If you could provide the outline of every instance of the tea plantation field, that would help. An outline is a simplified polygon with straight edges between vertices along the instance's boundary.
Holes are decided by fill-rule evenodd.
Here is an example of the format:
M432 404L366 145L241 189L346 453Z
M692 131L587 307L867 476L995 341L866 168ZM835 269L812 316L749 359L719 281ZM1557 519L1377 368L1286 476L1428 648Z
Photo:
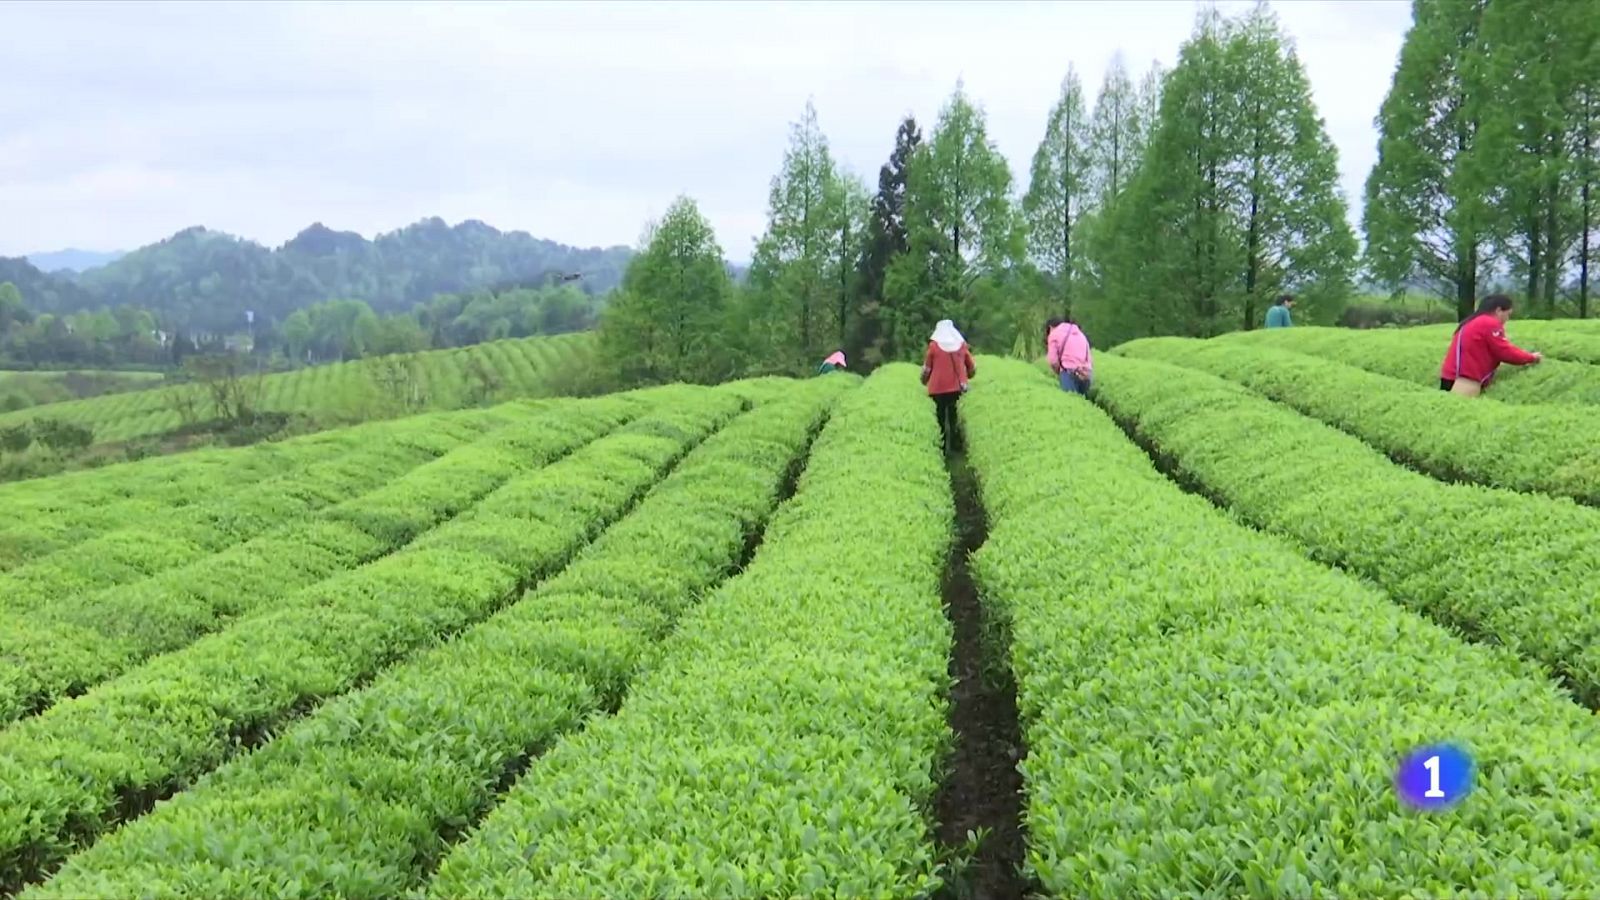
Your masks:
M357 360L244 379L257 410L300 415L331 423L350 423L411 410L448 410L475 404L485 397L539 394L552 374L587 365L593 342L590 332L506 340L455 348ZM185 425L184 401L191 398L196 417L208 418L210 403L202 387L193 384L150 388L62 402L49 402L0 415L0 431L41 418L55 419L91 429L95 444L122 442L169 433ZM0 396L4 396L7 382L0 376ZM28 375L34 382L46 376Z
M58 372L8 371L0 370L0 413L12 412L39 405L151 387L160 383L163 377L160 373L145 372L97 371L70 371Z
M1600 428L1584 392L1600 388L1600 333L1582 324L1512 323L1512 338L1548 353L1551 370L1509 373L1481 400L1443 395L1434 374L1449 329L1362 333L1302 329L1201 340L1154 338L1096 354L1093 395L1067 395L1035 364L984 356L961 408L965 451L947 458L916 369L645 389L596 398L531 400L388 420L243 449L209 449L0 486L0 895L30 898L132 897L563 898L616 897L1600 897L1600 629L1592 612L1600 586ZM1443 741L1468 747L1476 762L1471 793L1445 811L1417 812L1397 798L1393 777L1404 753ZM973 722L999 711L1015 747L971 732ZM1016 800L980 794L1001 770L1021 772ZM975 552L960 552L960 517L981 513ZM971 810L983 833L950 835Z

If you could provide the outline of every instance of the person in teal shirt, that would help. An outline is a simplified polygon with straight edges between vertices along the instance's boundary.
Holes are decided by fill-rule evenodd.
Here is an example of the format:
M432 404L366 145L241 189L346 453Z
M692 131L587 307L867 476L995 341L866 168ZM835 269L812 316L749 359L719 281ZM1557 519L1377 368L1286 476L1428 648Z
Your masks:
M1279 297L1276 303L1267 310L1265 328L1292 327L1290 313L1295 301L1292 295L1285 294Z

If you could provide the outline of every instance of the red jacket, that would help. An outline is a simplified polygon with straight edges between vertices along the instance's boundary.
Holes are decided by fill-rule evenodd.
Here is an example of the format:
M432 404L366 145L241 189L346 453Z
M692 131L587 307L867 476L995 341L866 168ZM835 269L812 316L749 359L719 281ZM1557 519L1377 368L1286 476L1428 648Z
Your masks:
M1454 334L1441 366L1440 378L1451 380L1462 378L1486 385L1501 362L1524 366L1536 360L1533 355L1515 346L1506 338L1503 324L1493 315L1486 314L1472 318Z
M960 391L962 383L975 376L975 363L967 345L963 344L959 350L954 352L944 351L930 340L925 356L924 371L928 373L927 387L929 395L955 393Z

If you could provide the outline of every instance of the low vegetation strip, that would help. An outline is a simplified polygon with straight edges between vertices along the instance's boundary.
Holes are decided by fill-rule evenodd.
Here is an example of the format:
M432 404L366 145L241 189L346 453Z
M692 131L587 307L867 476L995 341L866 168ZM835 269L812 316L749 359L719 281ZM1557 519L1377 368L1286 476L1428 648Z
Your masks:
M0 412L11 412L34 406L151 387L160 383L164 377L161 373L149 372L102 370L81 370L77 371L0 371Z
M1436 329L1355 330L1299 327L1235 333L1211 339L1220 344L1254 343L1313 355L1438 389L1440 368L1449 345L1449 331ZM1523 367L1502 365L1486 395L1503 402L1523 404L1560 403L1587 405L1600 404L1600 366L1550 357L1538 365ZM1514 342L1529 349L1539 349L1535 343L1520 336L1520 322L1513 321L1508 331Z
M1516 318L1509 325L1510 330L1520 344L1542 353L1548 358L1591 364L1600 364L1600 332L1595 329L1593 320L1531 320ZM1446 339L1453 326L1435 332Z
M486 550L418 546L325 581L281 601L278 609L171 653L0 733L0 782L9 788L8 802L0 810L0 890L13 890L50 872L67 855L243 749L260 743L287 719L357 686L418 647L487 618L529 582L557 570L606 524L619 516L682 455L744 407L739 398L713 390L683 387L656 393L653 411L559 462L508 482L440 529L486 531L519 541L523 551L509 564Z
M202 499L162 516L157 529L147 516L128 520L123 526L0 575L0 611L23 613L86 593L130 582L201 559L372 486L404 473L407 469L443 454L482 433L474 429L451 429L444 423L429 423L430 432L349 444L329 459L215 498Z
M1593 615L1595 585L1600 583L1600 559L1593 553L1593 535L1600 532L1600 512L1566 500L1473 486L1445 484L1402 468L1357 439L1208 374L1107 353L1097 361L1097 399L1184 476L1255 526L1292 537L1319 560L1366 577L1399 601L1470 634L1504 644L1552 668L1587 706L1600 707L1600 620Z
M69 597L24 614L0 613L0 724L19 718L112 677L149 656L181 648L239 618L272 610L278 600L314 583L387 554L464 509L517 474L551 462L604 435L635 415L637 402L624 398L568 402L480 438L377 488L211 556L124 587ZM351 461L358 471L370 471L359 458Z
M10 569L118 528L146 523L197 503L220 500L272 480L285 484L315 466L338 465L354 449L380 444L415 449L435 456L464 441L532 414L538 409L533 404L508 404L489 410L415 417L236 450L199 452L0 486L0 508L7 509L7 519L0 531L0 570Z
M627 685L683 610L732 571L779 501L782 489L834 398L857 381L842 377L791 385L789 394L739 418L696 448L628 514L556 575L506 609L447 644L385 673L370 686L329 703L254 754L238 759L133 824L72 859L54 879L23 897L123 897L155 894L217 897L395 897L420 885L453 836L488 807L498 786L529 757L590 716L614 709ZM535 551L516 530L492 536L460 531L427 542L440 549L480 549L511 565Z
M1516 342L1528 349L1540 351L1548 358L1588 364L1600 364L1600 320L1553 319L1543 320L1514 317L1507 329ZM1425 337L1439 347L1446 347L1457 324L1453 321L1447 324L1423 326L1407 329L1403 333L1419 338Z
M434 897L627 897L918 896L940 885L929 807L936 789L935 767L949 746L945 704L951 628L941 609L940 582L951 537L953 506L935 422L912 366L895 365L878 370L839 404L814 447L795 497L776 514L750 566L689 612L649 673L639 678L617 714L563 740L535 762L498 808L445 859L429 890Z
M1600 725L1532 666L1504 649L1468 644L1355 580L1308 561L1291 545L1234 524L1226 514L1166 481L1106 415L1019 362L984 361L985 383L963 400L963 415L990 525L974 564L984 600L1008 625L1026 743L1028 868L1044 896L1105 898L1195 896L1263 897L1590 896L1600 890L1600 851L1590 837L1600 782ZM1474 795L1447 815L1418 816L1399 805L1390 783L1399 756L1419 745L1446 739L1465 741L1481 766ZM1102 356L1096 366L1098 390L1117 390L1137 380L1141 397L1169 394L1186 383L1172 371ZM1205 404L1173 402L1200 428L1217 427ZM1272 478L1278 491L1300 474Z
M347 422L398 415L408 411L452 409L478 405L495 398L546 394L547 380L569 367L585 365L593 348L593 334L576 334L535 337L442 350L364 359L245 379L261 411L305 415L326 423ZM46 416L93 429L96 443L133 440L172 431L185 425L186 396L196 399L195 413L203 416L210 403L199 396L199 387L190 383L32 407L0 415L0 430Z
M1116 353L1134 358L1158 360L1223 377L1360 438L1398 461L1441 479L1571 497L1589 504L1600 503L1600 422L1591 411L1576 405L1521 405L1478 402L1337 363L1264 346L1232 347L1186 338L1149 338L1118 346ZM1484 439L1486 435L1514 436L1512 444Z

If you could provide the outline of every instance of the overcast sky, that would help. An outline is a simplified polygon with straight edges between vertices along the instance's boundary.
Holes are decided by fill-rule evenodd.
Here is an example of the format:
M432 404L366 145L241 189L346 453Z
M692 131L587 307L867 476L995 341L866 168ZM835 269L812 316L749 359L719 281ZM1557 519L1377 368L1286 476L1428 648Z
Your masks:
M1030 3L590 3L459 3L0 3L0 256L61 249L131 249L197 223L276 246L313 221L371 236L435 214L452 223L469 218L577 245L634 244L644 224L684 192L710 217L728 257L745 261L763 224L769 182L781 162L790 126L811 96L837 156L874 185L902 114L913 112L928 129L959 77L987 113L990 133L1021 183L1069 64L1082 74L1091 102L1114 51L1137 77L1155 60L1170 68L1195 19L1194 0ZM1273 5L1298 48L1339 155L1343 186L1353 208L1375 153L1374 116L1387 88L1410 16L1407 0L1277 0ZM1248 4L1221 2L1230 13Z

